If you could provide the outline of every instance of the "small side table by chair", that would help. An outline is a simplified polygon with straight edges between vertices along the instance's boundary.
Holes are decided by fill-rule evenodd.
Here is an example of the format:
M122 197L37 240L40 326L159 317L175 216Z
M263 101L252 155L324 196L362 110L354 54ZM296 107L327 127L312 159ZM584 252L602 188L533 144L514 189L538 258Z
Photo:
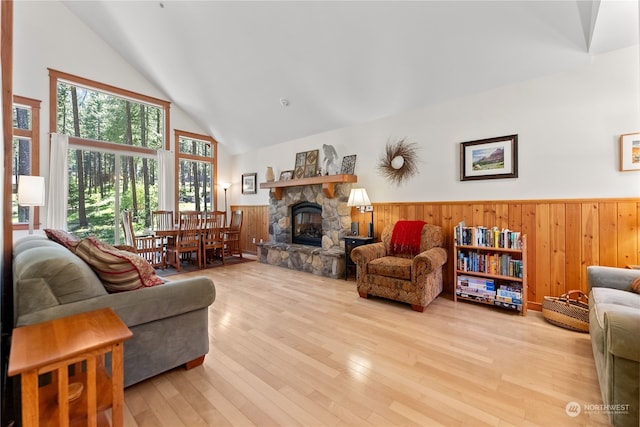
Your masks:
M357 275L356 264L351 260L350 254L352 249L358 246L374 243L374 238L365 236L348 236L343 238L345 245L345 281L348 277L348 272L350 268L353 268Z
M123 382L123 342L134 335L110 308L106 308L49 321L16 328L13 332L8 371L9 376L21 374L22 404L22 426L27 427L50 425L69 426L77 421L88 426L108 425L108 421L103 412L112 407L112 427L123 426L124 389ZM51 377L50 384L38 387L39 375L49 373ZM104 355L111 352L111 376L106 372ZM69 368L73 364L73 376L69 377Z

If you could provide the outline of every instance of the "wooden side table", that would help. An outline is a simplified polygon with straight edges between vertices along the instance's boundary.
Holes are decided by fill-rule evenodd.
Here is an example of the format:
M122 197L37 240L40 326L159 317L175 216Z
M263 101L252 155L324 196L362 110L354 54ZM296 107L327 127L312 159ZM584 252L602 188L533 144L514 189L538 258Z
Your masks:
M356 272L355 274L357 275L357 271L355 263L351 259L350 254L353 248L363 245L373 243L374 239L373 237L361 236L349 236L343 238L345 243L345 281L348 277L348 272L350 268L353 268Z
M110 308L98 310L17 328L13 332L8 371L9 376L21 374L22 402L22 426L27 427L50 425L67 426L78 421L86 426L109 425L103 411L112 407L112 423L114 427L123 425L124 388L123 383L123 342L134 335ZM74 385L82 384L83 390L78 398L70 401L69 390L70 378ZM51 383L38 387L39 375L51 372ZM104 356L111 351L111 377L106 373ZM69 365L74 365L73 376L69 377Z

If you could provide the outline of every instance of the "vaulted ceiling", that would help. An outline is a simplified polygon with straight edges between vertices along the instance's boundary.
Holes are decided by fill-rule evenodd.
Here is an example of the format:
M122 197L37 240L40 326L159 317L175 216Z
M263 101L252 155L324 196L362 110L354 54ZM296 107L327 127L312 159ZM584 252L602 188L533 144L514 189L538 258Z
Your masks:
M587 63L591 55L638 44L638 1L372 1L254 1L98 1L63 1L65 5L201 127L234 154L372 120L473 93L569 69Z

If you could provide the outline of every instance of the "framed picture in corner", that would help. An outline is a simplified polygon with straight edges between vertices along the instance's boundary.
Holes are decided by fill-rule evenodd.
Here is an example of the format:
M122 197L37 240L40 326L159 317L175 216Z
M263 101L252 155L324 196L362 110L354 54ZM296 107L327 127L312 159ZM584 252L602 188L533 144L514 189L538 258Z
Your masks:
M257 192L256 182L257 178L257 173L249 173L245 174L242 174L242 194L256 194Z
M624 134L620 136L620 171L629 171L640 170L640 132L638 133Z

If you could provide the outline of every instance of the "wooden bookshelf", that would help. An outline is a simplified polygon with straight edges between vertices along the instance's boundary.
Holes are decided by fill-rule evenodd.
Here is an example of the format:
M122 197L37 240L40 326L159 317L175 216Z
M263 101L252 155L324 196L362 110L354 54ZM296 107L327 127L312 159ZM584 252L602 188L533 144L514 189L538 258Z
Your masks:
M325 196L333 199L335 191L335 185L343 183L353 183L357 182L357 175L339 174L337 175L316 176L306 178L286 180L282 180L271 182L260 183L260 189L271 189L276 200L281 200L283 195L283 189L289 187L315 185L321 185Z
M456 258L454 264L454 301L463 300L515 310L524 316L527 310L527 295L528 291L526 269L527 251L526 236L519 233L514 246L509 246L506 241L500 243L496 242L475 245L465 241L461 244L459 231L454 229L454 253ZM514 300L498 295L501 286L520 290L512 295L520 296ZM485 289L480 285L481 291L474 292L474 286L461 286L465 281L481 283L486 281L492 285L492 289ZM515 272L509 271L508 265L512 262L517 262L519 271ZM466 264L462 262L463 258L481 260L483 262ZM477 227L465 227L473 229ZM502 266L500 261L505 262ZM486 227L481 227L486 231Z

